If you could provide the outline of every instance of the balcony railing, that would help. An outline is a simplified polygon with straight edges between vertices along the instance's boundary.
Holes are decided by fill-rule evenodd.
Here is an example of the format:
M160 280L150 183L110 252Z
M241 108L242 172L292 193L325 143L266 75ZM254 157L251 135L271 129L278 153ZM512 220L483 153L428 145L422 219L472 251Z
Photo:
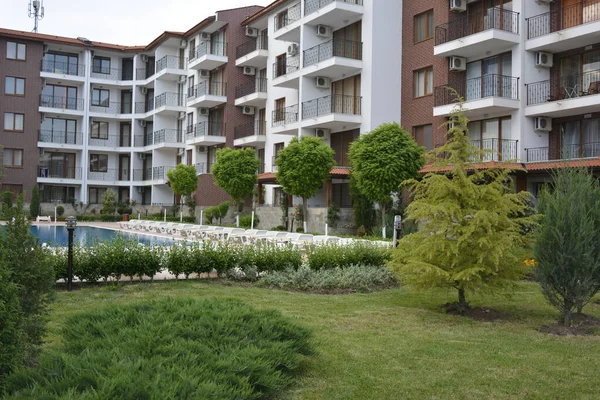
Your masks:
M193 50L190 54L189 60L190 62L204 56L208 54L218 56L227 56L227 43L220 41L204 41Z
M75 64L62 62L58 62L49 60L41 60L41 71L43 72L60 74L64 75L81 76L85 76L85 65L81 64Z
M90 137L88 140L88 146L105 147L131 147L131 137L124 135L125 136L115 135L109 135L105 138L98 138Z
M257 78L254 80L246 83L236 87L236 99L249 95L253 93L267 93L267 78Z
M563 145L561 149L546 147L538 147L525 149L527 162L533 162L555 160L563 160L587 158L594 158L600 156L600 142L590 142L586 143L569 145Z
M70 110L83 111L84 107L84 99L80 98L68 97L62 97L46 95L40 95L40 106L45 107L61 109L66 109Z
M70 132L51 130L39 130L38 141L48 143L63 144L82 145L82 133Z
M91 77L94 78L110 80L121 80L128 81L133 80L133 70L123 70L115 68L108 68L98 67L92 66L91 71Z
M166 179L166 175L169 170L175 169L175 166L159 166L157 167L153 167L152 170L152 179L155 180L161 180Z
M226 96L226 92L227 86L225 82L219 82L206 80L199 83L191 88L188 88L187 97L188 101L204 95L222 96Z
M92 103L90 106L90 112L104 113L111 114L132 114L132 103L123 103L107 101L97 103Z
M101 181L130 181L130 173L129 169L122 168L124 169L107 169L104 171L88 171L88 180Z
M284 60L275 62L273 65L273 77L276 78L299 70L300 63L300 59L299 55L295 55L297 56L290 57Z
M197 163L194 165L196 169L196 173L199 174L205 174L206 172L206 164L203 162L199 163Z
M191 126L186 127L186 139L191 140L196 137L213 136L225 136L225 123L216 121L203 121Z
M239 139L255 135L259 136L266 135L266 121L254 121L239 125L234 128L234 138Z
M143 102L136 102L135 108L135 112L138 113L146 113L154 110L154 98L150 98Z
M363 5L363 0L305 0L304 15L308 15L334 2L341 2L351 4L359 5Z
M447 23L440 25L435 28L435 45L441 45L448 42L491 29L497 29L512 33L519 34L519 13L510 10L506 10L498 7L493 7L482 12L466 13L459 13L457 16Z
M148 167L150 168L140 169L134 169L133 172L133 180L135 181L139 181L152 180L152 171L153 171L152 167Z
M294 123L298 121L299 113L299 108L297 104L295 105L289 106L285 108L273 110L272 113L272 126L274 127L281 126L285 125L289 123Z
M154 103L154 107L157 109L164 106L181 107L185 106L183 99L183 94L166 92L162 93L155 97Z
M527 84L527 104L530 105L540 104L546 102L568 99L600 93L600 70L595 70L558 77L554 77L548 80Z
M557 8L549 12L532 17L527 19L528 29L527 35L528 39L532 39L538 37L565 29L600 20L600 0L585 0L566 6Z
M301 16L301 6L300 1L287 9L281 12L275 16L274 21L274 30L276 31L298 20L300 20Z
M155 72L159 72L167 68L172 69L186 69L186 59L181 57L168 55L163 57L156 62Z
M483 75L483 76L466 80L464 84L455 89L460 97L464 98L466 102L491 97L500 97L514 100L518 100L519 96L519 77L506 76L494 74ZM450 90L448 85L439 86L434 89L434 103L436 107L452 104L458 100L455 93Z
M149 69L145 67L140 68L136 69L136 79L139 80L144 80L149 78L155 74L156 72L155 70Z
M236 58L240 58L245 56L256 50L268 50L268 36L260 34L258 38L254 38L236 47Z
M517 160L518 140L487 138L488 139L476 140L471 141L473 145L483 152L482 156L473 162L481 161L485 162L490 161L500 161Z
M43 178L69 179L81 179L82 167L71 167L52 165L40 165L38 169L38 177Z
M176 129L161 129L153 132L153 139L152 144L169 143L183 143L183 131Z
M348 40L331 40L313 47L304 51L304 67L306 67L333 57L341 57L359 60L362 60L362 43Z
M333 95L323 97L307 101L302 103L302 119L313 118L334 113L360 115L361 113L361 97L357 96Z

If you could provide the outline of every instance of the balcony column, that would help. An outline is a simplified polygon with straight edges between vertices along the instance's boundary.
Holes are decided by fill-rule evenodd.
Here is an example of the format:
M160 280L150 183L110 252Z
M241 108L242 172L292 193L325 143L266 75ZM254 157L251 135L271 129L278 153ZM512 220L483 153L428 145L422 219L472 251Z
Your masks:
M260 205L262 204L263 200L263 191L262 193L263 187L263 185L259 180L258 185L258 193L257 204Z
M331 201L332 193L332 180L330 179L326 181L326 207L329 207Z

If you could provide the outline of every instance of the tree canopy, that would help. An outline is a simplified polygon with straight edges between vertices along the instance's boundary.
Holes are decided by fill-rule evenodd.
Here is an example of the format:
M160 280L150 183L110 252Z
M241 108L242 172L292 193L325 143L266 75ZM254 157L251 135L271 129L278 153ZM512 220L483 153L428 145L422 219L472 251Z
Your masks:
M211 170L214 176L217 185L230 195L236 205L236 210L240 210L244 203L244 199L252 194L257 181L257 171L259 167L259 161L256 156L255 150L250 148L242 149L237 149L226 148L218 150L216 157L216 161Z
M180 164L176 166L176 168L168 171L167 176L172 190L175 195L189 197L197 189L198 183L197 175L195 167L190 165Z

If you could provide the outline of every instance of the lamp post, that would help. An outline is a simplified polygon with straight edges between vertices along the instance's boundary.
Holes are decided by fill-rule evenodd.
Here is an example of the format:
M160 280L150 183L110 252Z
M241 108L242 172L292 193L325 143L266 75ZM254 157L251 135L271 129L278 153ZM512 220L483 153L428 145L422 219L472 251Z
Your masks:
M76 218L70 215L66 220L66 226L68 233L68 271L67 290L72 292L73 268L73 236L75 228L77 224Z

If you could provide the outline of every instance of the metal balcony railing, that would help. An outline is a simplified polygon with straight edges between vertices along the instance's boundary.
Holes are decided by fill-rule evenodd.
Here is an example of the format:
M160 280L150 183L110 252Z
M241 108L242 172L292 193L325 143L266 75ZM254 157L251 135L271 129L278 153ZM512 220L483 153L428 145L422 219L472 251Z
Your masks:
M285 108L273 110L272 113L272 126L275 127L297 122L299 117L299 107L296 103L296 105L289 106Z
M214 41L205 41L201 43L190 53L189 57L189 61L191 62L197 59L206 55L225 56L227 55L227 43L222 41Z
M60 74L64 75L79 76L85 76L85 65L81 64L75 64L62 62L58 62L49 60L41 60L41 71L43 72Z
M225 82L220 82L205 80L190 88L188 88L187 97L188 101L189 101L204 95L223 96L227 96L227 86Z
M256 38L252 38L246 42L236 47L236 58L240 58L245 56L256 50L268 50L268 35L261 34Z
M203 162L199 163L197 163L194 165L196 169L196 173L199 174L205 174L206 172L206 164Z
M494 7L481 12L468 12L458 13L457 16L448 22L435 27L435 45L441 45L448 42L491 29L497 29L512 33L519 34L519 13L510 10L506 10L499 7Z
M362 60L362 43L348 40L331 40L308 49L303 52L304 56L304 67L306 67L333 57L341 57L359 60Z
M40 130L38 133L38 141L40 142L60 144L65 144L82 145L82 133L74 132L70 132L51 130Z
M69 167L58 165L40 165L38 169L38 177L43 178L69 179L81 179L82 167Z
M44 95L40 95L40 106L45 107L60 109L64 109L80 111L84 111L84 99L80 98L68 97L63 97Z
M165 92L160 94L155 97L154 103L154 107L157 109L164 106L181 107L185 106L183 99L183 94Z
M562 7L558 7L554 10L527 19L527 38L531 39L555 32L565 29L600 20L600 0L585 0Z
M273 64L273 77L276 78L299 70L300 63L300 59L299 55L295 55L297 56L289 57L282 61L278 61Z
M149 78L155 74L156 72L155 70L149 69L145 67L140 68L136 69L136 80L144 80Z
M113 135L109 135L105 138L96 138L90 137L88 140L88 146L105 147L131 147L131 138L128 136Z
M213 136L225 136L225 123L221 122L209 121L203 121L192 126L188 126L186 130L186 139L191 140L196 137Z
M148 167L150 168L140 169L134 169L133 172L133 180L135 181L139 181L152 180L152 167Z
M519 100L519 78L515 77L493 74L483 75L483 76L466 80L463 85L455 89L459 96L465 99L465 101L471 101L491 97L500 97L515 100ZM438 86L434 90L434 103L436 107L452 104L457 101L456 95L449 89L449 85Z
M363 0L305 0L304 14L305 16L310 14L334 2L339 2L358 5L363 5Z
M147 141L147 135L135 135L134 138L134 146L137 147L141 147L151 145L152 139L152 135L150 135L150 142Z
M124 103L108 101L103 101L96 103L90 103L90 112L104 113L113 114L132 114L132 103Z
M562 148L540 147L525 149L527 162L533 162L555 160L562 160L588 158L595 158L600 156L600 142L589 142L587 143L569 145L563 145Z
M175 56L167 55L155 62L155 72L157 73L167 68L172 69L186 69L187 59L181 57Z
M239 125L234 128L234 138L239 139L255 135L259 136L266 135L266 121L254 121Z
M331 95L307 101L302 103L302 119L313 118L334 113L360 115L361 113L361 102L362 98L358 96L332 95Z
M128 81L133 80L133 70L123 70L115 68L107 68L92 66L91 69L91 77L94 78L110 80L119 80Z
M480 150L484 152L480 158L472 160L473 162L484 161L482 162L493 161L502 161L515 160L517 159L518 145L518 140L491 138L486 139L478 140L472 140L472 144Z
M554 77L548 80L527 84L527 105L533 105L553 101L568 99L600 93L600 70L594 70L581 73L570 74L558 77Z
M152 170L152 179L155 180L163 180L167 178L167 173L168 171L176 168L175 166L159 166L157 167L153 167Z
M143 102L136 102L135 108L135 112L138 113L146 113L154 110L154 98L150 98Z
M88 171L88 180L99 181L130 181L130 173L129 169L123 168L121 169L107 169L104 171Z
M267 93L267 78L257 78L254 80L243 84L236 87L236 99L249 95L253 93Z
M301 19L301 4L302 3L298 2L285 10L277 14L274 19L274 30L276 31L292 23Z
M153 139L152 144L169 143L183 143L183 131L176 129L161 129L153 132Z

